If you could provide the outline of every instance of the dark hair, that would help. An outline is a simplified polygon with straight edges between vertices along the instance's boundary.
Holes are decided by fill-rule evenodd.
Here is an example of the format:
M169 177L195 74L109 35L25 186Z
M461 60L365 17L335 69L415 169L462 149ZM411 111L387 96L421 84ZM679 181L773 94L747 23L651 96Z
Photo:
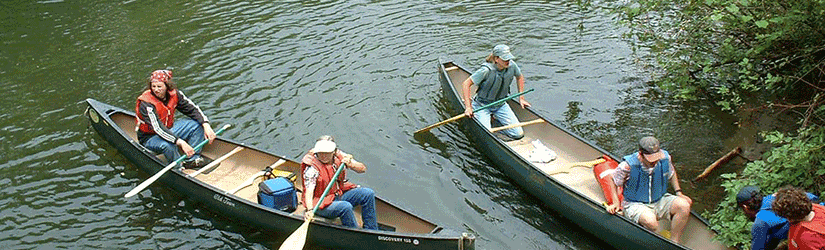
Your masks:
M745 205L746 206L750 209L755 210L759 210L761 206L761 203L764 197L761 193L753 193L751 198L747 200L738 203L739 206Z
M777 193L775 200L772 204L772 208L777 215L785 218L792 222L797 222L803 220L812 210L812 205L811 201L803 190L795 187L785 187L780 189Z

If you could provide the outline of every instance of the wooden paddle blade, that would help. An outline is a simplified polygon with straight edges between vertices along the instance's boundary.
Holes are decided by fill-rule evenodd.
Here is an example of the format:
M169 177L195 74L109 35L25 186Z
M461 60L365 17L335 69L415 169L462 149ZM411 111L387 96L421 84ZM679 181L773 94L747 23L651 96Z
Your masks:
M303 224L285 240L279 248L279 250L302 250L306 242L307 233L310 220L305 220Z

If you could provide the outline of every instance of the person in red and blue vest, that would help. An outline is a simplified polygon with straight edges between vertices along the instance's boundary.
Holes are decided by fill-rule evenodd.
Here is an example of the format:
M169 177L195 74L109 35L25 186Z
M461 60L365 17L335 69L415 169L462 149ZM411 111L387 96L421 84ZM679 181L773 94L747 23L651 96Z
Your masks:
M825 206L813 203L805 191L799 188L791 187L785 187L777 190L776 197L771 206L777 215L786 218L790 224L788 232L788 250L820 250L825 249Z
M751 250L764 250L777 249L781 241L788 238L789 222L784 218L777 215L772 208L772 204L776 197L776 193L765 196L761 193L759 188L755 186L746 186L741 188L736 197L737 205L749 220L753 221L751 229ZM807 197L813 201L818 201L819 197L811 193L806 193ZM780 250L788 247L786 247L779 247Z
M484 64L462 83L462 96L465 109L464 114L468 117L474 117L484 126L489 130L492 126L491 121L492 116L502 125L509 125L519 123L518 119L510 107L505 103L482 110L474 111L481 107L507 97L514 79L516 80L518 91L523 93L525 84L525 79L518 65L513 60L515 59L507 45L501 44L494 47L492 53L487 56ZM505 135L514 140L523 138L524 134L522 127L516 127L500 131ZM524 96L519 96L519 103L522 108L529 107L530 103L526 101ZM471 95L471 86L475 83L478 87L475 95Z
M690 215L692 199L682 193L672 159L668 152L660 148L659 141L654 137L648 136L640 139L638 152L623 157L624 161L619 164L613 175L612 190L611 196L613 203L605 208L609 213L614 214L620 210L624 210L624 216L642 225L653 232L659 232L659 219L667 217L671 220L670 240L679 243L682 234ZM620 204L617 194L619 185L624 187L623 195L624 199ZM668 181L673 187L677 195L667 194Z
M187 158L182 165L187 168L198 168L207 165L211 160L201 156L199 151L195 151L192 146L198 144L204 140L208 140L211 144L216 136L206 116L198 106L188 98L178 89L172 81L172 70L157 70L152 72L147 85L147 89L136 99L136 119L137 125L136 130L139 142L148 149L154 152L163 154L167 161L174 161L181 156L178 148L186 154ZM192 119L181 119L176 122L174 115L176 110Z
M353 156L338 149L333 137L326 135L318 138L313 148L302 158L303 188L304 205L306 209L305 219L310 220L316 215L327 218L340 218L343 226L356 228L357 222L353 210L354 206L361 206L361 215L364 229L379 229L376 215L374 190L348 182L346 178L346 170L343 170L336 180L332 180L338 167L343 163L345 167L358 173L366 172L365 164L354 160ZM321 196L328 185L333 181L335 182L326 196L322 200ZM313 215L312 210L318 202L322 202L319 208Z

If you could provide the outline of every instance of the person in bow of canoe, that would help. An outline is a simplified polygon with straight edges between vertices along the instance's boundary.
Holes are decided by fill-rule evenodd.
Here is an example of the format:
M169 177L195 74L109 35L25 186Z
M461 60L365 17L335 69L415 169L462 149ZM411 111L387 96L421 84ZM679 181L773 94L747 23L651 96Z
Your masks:
M639 140L639 152L624 156L624 161L619 164L613 175L611 198L613 203L605 208L609 213L614 214L620 210L624 210L624 216L642 225L653 232L659 232L659 224L658 220L666 217L671 220L671 240L678 243L689 218L691 209L692 199L682 193L676 173L672 163L672 159L668 152L660 148L659 142L655 137L647 136ZM624 199L618 207L618 186L624 186L623 195ZM675 191L676 195L667 193L668 179Z
M146 90L137 98L136 105L137 134L140 143L147 148L155 152L162 153L169 162L178 159L181 155L178 148L187 155L187 159L182 163L185 168L200 168L212 161L204 157L194 150L192 146L201 143L204 139L212 143L216 136L207 118L199 107L179 90L172 81L172 72L168 70L157 70L152 72L149 78ZM176 110L192 119L182 119L175 121L174 116Z
M516 58L512 55L508 46L502 44L494 47L492 53L486 57L484 64L469 77L463 83L462 89L465 109L464 114L470 117L475 117L489 130L491 127L491 115L495 117L502 125L507 125L519 123L518 119L511 109L506 103L486 109L474 112L475 109L504 98L508 96L511 84L514 78L516 79L519 92L524 92L524 87L525 79L518 66L513 60ZM521 139L523 136L523 129L519 127L507 129L501 132L512 139ZM525 100L524 96L519 96L519 102L522 108L530 106L530 103ZM476 83L478 87L477 93L471 98L471 86Z
M361 206L361 213L364 229L378 229L375 207L375 195L372 189L348 182L346 178L346 170L342 170L326 197L320 197L332 180L338 167L343 163L345 167L358 173L366 172L365 164L354 160L353 156L338 149L333 137L327 135L319 137L314 146L302 159L301 163L303 175L304 205L306 209L305 220L311 220L316 214L326 218L340 218L343 225L347 227L358 227L353 210L353 206ZM322 202L315 215L311 211L318 202Z
M751 250L776 249L780 242L788 238L789 222L783 217L778 216L772 209L772 204L776 197L776 193L764 196L758 187L754 186L746 186L741 188L736 197L737 206L753 223L751 230ZM813 201L817 201L819 197L811 193L806 193L807 197Z
M791 187L786 187L778 190L775 199L772 204L773 209L777 215L786 218L790 224L788 232L788 250L818 250L825 249L825 206L813 203L805 191L799 188Z

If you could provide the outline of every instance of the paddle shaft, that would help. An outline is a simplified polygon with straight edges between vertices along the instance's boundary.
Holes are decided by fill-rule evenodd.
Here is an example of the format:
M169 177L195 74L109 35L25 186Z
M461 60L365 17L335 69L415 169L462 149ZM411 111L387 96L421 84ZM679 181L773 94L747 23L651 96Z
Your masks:
M584 167L592 167L595 165L606 161L606 160L602 158L594 160L585 162L579 162L569 163L561 167L561 168L545 172L546 174L551 175L561 173L569 173L569 172L571 168L579 166Z
M535 119L530 121L518 123L500 127L493 128L489 131L491 132L495 132L507 129L518 127L520 127L533 124L544 122L544 120L540 119Z
M523 92L517 93L507 97L501 99L473 110L473 112L477 112L497 105L502 103L508 100L513 98L518 97L527 93L534 91L534 89L530 89ZM457 120L461 118L466 117L466 114L462 114L453 117L446 120L429 126L414 132L415 133L423 132L450 122Z
M284 241L278 250L288 250L286 249L298 250L302 249L305 244L309 224L311 220L305 220L303 224ZM333 185L337 182L338 177L345 167L345 163L342 163L332 178L322 194L319 200L312 210L313 216L317 210L323 202L324 198L328 193Z
M186 155L182 155L177 159L169 164L164 168L148 179L133 189L124 196L127 198L133 196L141 191L147 187L162 176L166 172L175 166L186 158ZM205 145L208 143L208 140L205 140L200 143L194 147L194 151L198 151ZM227 124L220 129L216 132L216 136L220 134L231 126Z
M321 203L323 203L324 198L328 193L333 185L333 184L337 182L337 179L340 174L345 168L345 164L343 163L342 163L330 181L330 182L320 197L319 202L314 206L313 211L312 209L313 215L319 208Z

